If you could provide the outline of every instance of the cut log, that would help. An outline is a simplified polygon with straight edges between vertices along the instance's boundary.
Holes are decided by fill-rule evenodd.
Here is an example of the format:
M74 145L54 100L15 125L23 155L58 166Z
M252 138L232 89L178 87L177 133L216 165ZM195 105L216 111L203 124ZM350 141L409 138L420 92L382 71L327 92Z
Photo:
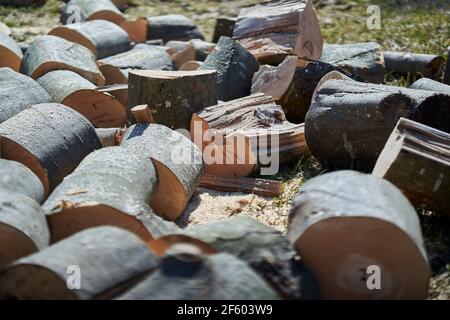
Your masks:
M121 300L228 300L233 299L244 300L254 299L259 300L271 300L278 299L277 295L269 285L245 263L232 255L224 253L207 256L203 255L196 247L184 244L180 244L171 248L161 262L161 268L157 270L132 289L117 298Z
M125 129L121 128L99 128L101 129L96 129L96 132L102 144L103 148L120 145L123 136L125 132Z
M288 231L288 236L297 249L305 264L314 274L319 284L322 297L326 299L425 299L428 291L430 272L417 213L403 194L388 181L353 171L341 171L320 176L308 181L303 187L293 202ZM374 277L380 277L379 283ZM375 286L377 290L370 289Z
M374 168L373 175L388 180L398 187L409 199L416 206L448 215L450 211L450 183L448 178L450 174L450 135L446 133L407 119L401 118L386 144Z
M106 128L116 127L125 125L127 118L127 108L123 105L110 94L98 91L95 85L90 82L79 75L70 71L63 70L59 71L52 71L37 80L40 85L50 94L55 102L63 104L70 107L85 116L95 127Z
M342 69L327 63L317 61L307 62L305 66L296 68L297 58L290 56L285 59L278 67L268 66L262 66L258 72L253 76L252 93L256 93L260 92L272 96L278 104L282 106L288 120L294 123L304 123L306 114L309 109L314 91L322 77L332 71L337 71L357 80L365 81L363 79L346 72Z
M165 43L172 40L187 41L193 39L204 39L203 35L200 32L194 22L190 19L182 15L174 14L169 15L165 15L152 17L147 17L148 23L148 40L162 39Z
M127 106L128 104L128 84L113 84L115 85L111 85L99 87L97 87L98 92L107 93L111 95L117 99L121 104Z
M120 25L125 19L124 15L120 11L110 0L70 0L67 4L62 10L60 20L62 24L70 24L77 23L85 21L101 19L99 20L107 20Z
M103 225L110 225L126 229L136 234L148 244L154 238L165 234L166 230L173 232L175 228L170 223L165 222L154 214L148 205L155 191L157 180L156 172L148 158L122 147L109 147L97 151L87 156L71 175L67 176L44 203L43 207L46 212L50 227L53 243L85 229Z
M323 83L317 90L311 106L306 117L305 126L306 140L313 155L328 169L353 169L367 172L371 172L380 153L400 117L408 118L450 133L450 96L435 92L357 82L352 80L330 80Z
M237 18L233 17L217 17L212 42L217 43L222 36L229 37L233 37L233 33L237 20Z
M191 118L194 113L199 112L205 108L217 104L217 99L216 72L212 70L200 71L140 71L138 70L129 72L129 93L128 106L133 107L137 105L148 104L152 111L155 122L164 125L173 129L189 129Z
M1 189L0 192L0 245L2 249L0 251L0 269L12 262L22 257L29 255L48 246L50 237L44 213L39 204L32 199L23 194L13 192Z
M319 60L340 67L349 72L365 79L366 81L374 83L384 83L384 62L381 47L377 42L369 42L365 43L347 44L342 45L336 44L324 44L323 51Z
M174 70L174 64L170 56L166 51L165 47L141 44L129 51L97 61L101 72L102 72L106 79L106 83L109 85L118 84L128 84L128 78L130 70L160 70L169 71Z
M130 110L133 116L136 121L136 123L145 123L149 124L151 123L155 123L151 110L148 105L141 105L134 107Z
M37 38L26 52L22 61L21 72L35 79L39 78L51 71L58 70L69 70L77 73L91 82L100 86L105 84L105 80L98 68L95 62L95 57L91 51L83 46L79 45L56 36L47 35Z
M218 177L206 174L202 178L200 185L201 189L202 188L210 189L225 192L242 192L256 194L265 196L274 197L281 195L283 191L282 183L278 181L256 178L228 178Z
M185 52L184 55L186 61L194 60L203 62L207 57L215 48L216 44L208 42L198 39L194 39L189 41L170 41L165 44L167 47L175 49L177 53ZM191 59L186 59L189 57ZM193 51L193 56L192 54Z
M21 7L37 6L43 6L46 2L46 0L0 0L0 5L7 6Z
M52 300L77 300L106 299L111 298L125 291L156 269L158 264L156 257L152 254L141 240L129 232L115 227L105 226L84 231L30 256L18 260L0 273L0 297L9 299Z
M92 51L93 54L99 59L107 57L127 51L131 49L131 41L126 31L118 25L106 20L94 20L84 22L68 24L68 25L56 27L49 32L49 35L57 36L72 42L80 44Z
M196 54L196 52L194 46L192 42L174 41L170 41L166 43L167 48L168 47L174 49L175 53L171 55L174 62L178 69L186 62L188 61L195 60Z
M218 99L222 101L228 101L239 98L244 97L249 95L251 90L251 82L253 75L259 68L259 64L252 54L236 41L230 38L222 37L214 50L207 58L203 66L198 70L217 70Z
M246 177L259 168L262 174L265 170L275 169L271 165L285 164L304 155L309 153L304 137L304 124L296 125L288 122L281 107L275 104L272 97L261 94L256 94L251 96L231 101L206 108L203 112L193 116L191 124L191 138L202 151L204 158L207 173L219 177Z
M321 55L323 43L318 19L313 5L311 0L282 0L258 4L254 6L242 9L239 15L234 31L233 35L239 39L246 39L244 38L256 39L267 38L278 44L292 49L294 54L300 57L315 59L319 59Z
M5 121L24 110L36 104L54 102L50 96L37 82L30 78L14 71L8 68L0 68L0 123Z
M188 61L182 65L179 69L181 71L193 71L198 70L202 65L203 67L204 62L198 61Z
M448 55L447 54L447 59L446 68L445 69L443 82L446 84L450 85L450 45L447 49Z
M161 125L151 124L140 124L132 126L128 129L122 141L121 146L129 152L135 154L141 154L147 159L151 159L158 175L158 184L156 188L156 192L152 199L150 204L155 213L169 220L176 221L183 212L187 203L200 183L201 178L204 172L204 167L200 150L187 138L180 133Z
M32 199L38 203L42 203L44 200L44 189L42 184L38 177L28 168L21 163L4 159L0 159L0 172L2 173L0 176L0 190L21 194Z
M450 85L448 85L426 78L421 78L415 82L409 87L412 89L417 89L430 91L434 91L450 95Z
M72 172L86 155L101 147L101 143L96 134L94 128L87 119L77 112L65 106L58 104L39 104L25 110L4 122L0 124L0 131L1 153L2 158L17 161L25 165L37 175L43 184L46 195L62 181L64 177Z
M119 24L128 34L132 42L137 43L144 43L147 41L148 35L147 36L148 28L148 23L146 18L139 18L135 20L126 20Z
M402 52L397 52L387 51L383 53L385 62L386 70L390 72L397 72L401 74L419 74L425 77L436 79L442 75L443 69L443 65L446 61L440 56L428 54L422 54Z
M11 34L11 31L8 26L1 22L0 23L0 33L2 33L8 36L12 35Z
M293 54L293 50L287 47L279 45L267 38L261 38L255 39L249 38L251 39L244 39L240 40L241 45L247 49L261 64L276 65L280 64L286 57Z
M19 71L21 63L23 56L22 51L20 47L15 40L8 35L0 31L0 68L7 67L11 68L15 71Z

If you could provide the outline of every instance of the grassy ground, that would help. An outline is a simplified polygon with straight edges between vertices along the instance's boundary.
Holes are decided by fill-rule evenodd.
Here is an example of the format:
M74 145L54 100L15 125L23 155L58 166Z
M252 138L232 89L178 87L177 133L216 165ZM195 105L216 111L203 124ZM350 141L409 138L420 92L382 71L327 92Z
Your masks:
M426 53L444 54L445 50L450 44L450 2L445 0L318 0L315 3L319 17L325 42L332 43L345 43L369 41L377 41L387 50L401 50ZM282 196L272 199L242 195L234 199L235 204L224 205L222 217L243 213L251 215L285 232L290 202L305 181L322 171L315 161L303 159L290 167L283 168L279 174L273 178L284 181L285 191ZM127 17L134 17L176 13L187 15L195 20L207 39L211 39L216 16L237 16L240 7L259 2L255 0L177 0L169 1L133 0L133 4L126 12ZM450 224L448 220L427 212L421 212L422 224L433 275L430 287L430 298L450 299ZM30 42L38 35L46 33L58 23L59 10L63 5L62 1L48 0L46 5L41 8L8 8L0 7L0 20L12 29L13 37L22 42ZM204 211L205 218L209 215L213 206L217 211L219 198L229 202L230 197L200 193L194 199L192 212L187 213L180 224L187 224L203 217L198 207L200 202L211 203L211 208L207 204ZM381 10L381 29L369 30L366 23L369 16L367 9L369 5L378 5ZM411 79L402 78L398 79L388 76L388 83L407 86Z

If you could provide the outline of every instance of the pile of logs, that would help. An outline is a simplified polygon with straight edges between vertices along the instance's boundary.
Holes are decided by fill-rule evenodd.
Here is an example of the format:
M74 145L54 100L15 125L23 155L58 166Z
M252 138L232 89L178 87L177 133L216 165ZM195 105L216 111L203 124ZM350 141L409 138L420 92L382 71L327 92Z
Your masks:
M129 19L124 14L128 1L95 0L69 0L61 11L61 24L35 40L24 53L6 25L0 24L0 267L0 299L317 299L426 299L430 273L419 217L412 205L444 215L450 213L450 66L442 56L384 51L378 43L323 44L319 22L311 0L276 0L243 8L237 17L218 17L212 42L207 41L192 19L179 14ZM246 192L274 198L284 193L280 181L265 179L304 157L313 156L328 172L305 183L292 203L287 236L249 217L240 216L182 229L177 224L198 188L230 192ZM407 88L383 84L386 74L418 74L422 78ZM380 290L371 290L366 281L371 267L381 268ZM42 5L45 1L0 1L0 5ZM90 281L70 282L70 267Z

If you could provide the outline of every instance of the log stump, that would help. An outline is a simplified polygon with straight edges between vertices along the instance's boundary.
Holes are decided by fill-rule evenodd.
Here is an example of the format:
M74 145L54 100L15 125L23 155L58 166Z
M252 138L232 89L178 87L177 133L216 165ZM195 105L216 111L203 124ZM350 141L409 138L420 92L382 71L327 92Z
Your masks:
M93 20L107 20L120 25L125 19L124 15L120 11L110 0L70 0L62 10L60 18L61 23L65 25L70 24Z
M162 39L165 43L172 40L187 41L194 39L205 39L193 21L187 17L182 15L174 14L169 14L171 15L166 15L150 17L147 18L148 22L148 40Z
M18 72L20 69L21 62L23 57L23 54L21 49L17 42L8 35L0 30L0 68L7 67L12 69Z
M340 171L319 176L307 182L294 200L289 223L288 236L297 249L306 265L314 274L319 284L322 297L326 299L425 299L428 291L430 272L417 213L403 194L388 181L353 171ZM371 290L372 286L379 290Z

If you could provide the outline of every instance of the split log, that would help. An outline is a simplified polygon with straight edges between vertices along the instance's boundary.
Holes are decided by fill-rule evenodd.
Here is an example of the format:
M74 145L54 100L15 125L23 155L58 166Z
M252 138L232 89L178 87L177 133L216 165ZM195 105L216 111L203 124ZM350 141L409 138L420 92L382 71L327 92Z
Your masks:
M165 46L175 49L178 55L183 54L183 63L189 61L194 60L204 62L207 57L215 48L216 44L208 42L198 39L194 39L189 41L170 41L165 44ZM183 64L181 62L180 66Z
M19 71L21 63L23 56L22 51L20 47L15 40L8 35L0 31L0 68L5 67L9 67L15 71Z
M0 33L2 33L8 36L12 35L11 34L11 31L8 26L1 22L0 23Z
M48 103L53 102L50 96L37 82L30 78L14 71L8 68L0 68L0 123L1 123L33 105L43 103Z
M307 182L294 200L290 216L288 236L297 249L305 264L314 274L319 284L322 297L326 299L426 299L430 277L430 272L417 213L403 194L394 186L386 180L353 171L340 171L319 176ZM369 284L374 284L374 273L381 278L376 290L371 290ZM374 271L370 270L369 266L375 266Z
M65 25L70 24L93 20L107 20L120 25L125 19L124 15L120 11L110 0L70 0L67 4L62 10L60 18L61 23Z
M4 159L0 159L0 172L2 173L0 176L0 190L21 194L32 199L38 203L42 203L44 200L44 189L42 184L38 177L28 168L21 163Z
M151 110L148 105L138 105L140 106L133 107L130 111L136 121L136 123L145 123L149 124L151 123L155 123L155 122L153 118Z
M0 5L7 6L21 7L37 6L43 6L46 2L46 0L0 0Z
M199 68L203 66L204 62L198 61L188 61L182 65L179 69L179 71L194 71L199 69Z
M450 85L450 47L448 47L447 50L448 53L447 58L446 68L445 69L443 82L446 84Z
M158 265L156 257L149 251L147 246L138 238L129 232L115 227L104 226L84 231L30 256L18 260L0 273L0 297L12 299L49 300L76 300L109 299L125 291L156 269ZM75 276L80 276L78 284Z
M47 35L40 37L34 41L26 52L22 61L21 72L35 79L39 78L51 71L58 70L69 70L77 73L91 82L97 85L104 85L105 81L95 62L95 57L91 51L83 46L79 45L56 36Z
M189 129L191 118L194 113L199 112L208 106L215 105L217 101L216 72L212 70L200 71L143 71L137 70L129 72L129 93L128 106L131 107L138 105L148 104L152 111L155 122L164 125L173 129Z
M255 300L271 300L278 299L277 295L269 285L245 263L232 255L224 253L208 256L202 255L198 248L185 244L175 246L162 258L161 267L129 291L118 297L119 300L226 300L234 299L241 300L257 299Z
M125 129L121 128L99 128L101 129L96 129L96 132L101 142L103 148L120 145L123 136L125 132Z
M120 23L120 25L128 34L132 42L137 43L144 43L147 41L148 35L148 25L147 18L138 18L134 20L126 20Z
M184 210L187 203L200 183L201 178L204 172L204 167L200 150L187 138L180 133L161 125L153 124L139 124L133 126L128 129L122 141L121 146L129 152L135 154L141 154L147 159L151 159L158 175L158 182L155 193L151 200L150 204L155 213L169 220L174 221L180 217Z
M127 108L123 105L110 94L98 91L95 85L90 82L79 75L70 71L63 70L59 71L52 71L37 80L40 85L50 94L55 102L63 104L70 107L85 116L95 127L106 128L121 126L125 125L127 118Z
M338 66L352 74L359 76L369 82L376 83L384 83L384 62L381 47L377 42L368 42L366 43L346 44L342 45L336 44L324 44L323 51L319 60L333 65Z
M267 38L261 38L255 39L249 38L251 39L244 39L240 40L241 45L247 49L261 64L276 65L280 64L286 57L293 54L293 50L287 47L279 45Z
M77 112L63 105L50 103L35 105L0 124L0 131L1 153L2 158L17 161L25 165L37 175L43 184L46 195L62 181L64 177L72 172L86 155L102 146L93 127L87 119Z
M57 36L72 42L80 44L92 51L93 54L99 59L107 57L127 51L131 49L131 41L126 31L118 25L106 20L94 20L84 22L68 24L68 25L56 27L49 32L49 35Z
M448 178L450 174L450 135L446 133L407 119L401 118L382 151L373 171L373 175L386 179L398 187L409 199L415 206L449 215L450 203L450 183Z
M330 80L325 82L317 89L310 108L306 116L305 129L307 143L312 153L327 169L353 169L371 173L377 159L396 124L400 117L408 118L450 133L450 96L435 92L357 82L352 80Z
M43 249L48 246L50 237L44 212L38 203L24 194L16 193L8 190L0 189L0 245L2 249L0 251L0 269L12 262L18 259Z
M204 39L203 35L202 35L193 21L187 17L182 15L174 14L169 15L165 15L152 17L147 17L148 23L148 39L151 40L158 39L162 39L165 43L172 40L187 41L193 39Z
M229 37L233 37L233 33L237 20L237 18L231 17L217 17L212 42L217 43L222 36Z
M383 53L385 62L386 70L403 74L420 74L425 77L436 79L442 75L445 60L440 56L428 54L422 54L402 52L397 52L387 51Z
M448 85L426 78L421 78L413 83L410 87L412 89L417 89L430 91L434 91L450 95L450 85Z
M248 38L255 39L268 38L277 44L291 48L296 56L314 59L319 59L321 55L323 43L319 24L313 4L311 0L281 0L258 4L254 6L242 9L240 13L233 34L235 38L242 39Z
M172 54L172 58L174 62L178 69L186 62L188 61L195 60L196 53L195 50L193 43L189 42L175 41L170 41L166 43L166 46L174 50L175 52L176 53Z
M304 123L305 117L309 109L314 91L322 77L332 71L338 71L354 79L363 81L363 79L348 73L342 69L327 63L317 61L307 62L305 66L296 68L297 58L290 56L285 59L278 67L268 66L262 66L258 72L256 72L253 78L252 93L256 93L260 92L272 96L278 104L282 106L288 120L294 123Z
M236 41L230 38L222 37L219 41L213 52L208 56L203 65L199 70L217 70L218 99L222 101L228 101L250 95L251 86L251 82L253 75L259 68L259 64L252 54Z
M202 178L200 185L201 188L209 189L226 192L242 192L256 194L265 196L274 197L281 195L283 191L282 187L282 183L278 181L256 178L230 178L218 177L206 174Z
M103 225L110 225L126 229L137 235L148 244L155 237L161 236L168 230L173 232L173 226L156 216L148 206L155 191L157 180L155 169L146 157L122 147L107 147L92 153L85 158L71 175L67 176L48 198L43 207L46 212L52 236L52 242L56 242L82 230Z
M304 136L304 124L296 125L288 122L282 109L274 103L272 97L261 94L256 94L251 96L223 103L207 108L202 112L193 116L191 122L191 139L202 151L206 166L206 173L220 177L244 177L249 175L257 169L264 170L274 169L271 165L285 164L304 155L309 153Z
M129 51L97 61L101 72L105 76L107 85L118 84L128 84L128 78L130 70L159 70L170 71L174 70L174 64L170 56L167 52L164 47L141 44Z

